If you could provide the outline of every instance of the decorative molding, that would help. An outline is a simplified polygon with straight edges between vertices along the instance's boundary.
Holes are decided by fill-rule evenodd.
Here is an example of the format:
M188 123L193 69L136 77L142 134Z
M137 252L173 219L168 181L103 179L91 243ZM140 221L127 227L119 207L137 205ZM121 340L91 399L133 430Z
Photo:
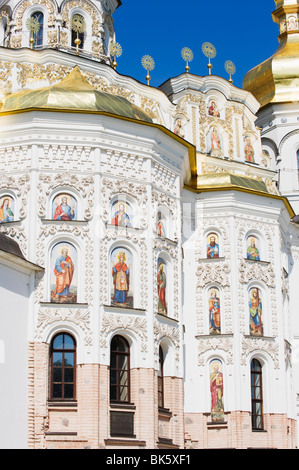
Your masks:
M246 336L248 337L243 337L241 345L242 349L241 354L241 365L245 366L248 356L255 352L263 352L270 356L273 362L275 369L279 369L279 363L278 356L279 348L277 343L271 339L269 339L262 337L250 337Z
M84 335L84 346L93 346L92 333L90 323L90 313L88 309L72 308L67 307L63 308L64 307L55 308L55 306L45 308L44 307L40 307L37 314L37 318L35 332L35 336L36 340L42 340L45 329L50 325L54 324L58 325L64 323L70 323L74 324L81 329Z
M233 363L233 336L214 336L199 336L200 340L198 346L198 366L204 366L206 362L204 355L208 352L215 351L224 350L226 359L226 364L229 365Z
M90 220L92 217L92 210L94 203L94 180L93 176L79 176L69 173L65 173L54 175L45 174L41 173L39 176L38 190L39 194L38 201L38 215L44 219L47 215L46 211L48 199L51 192L57 188L62 187L68 187L73 189L77 192L79 192L85 202L85 207L84 216L85 220Z
M126 314L122 315L108 314L104 314L101 321L101 328L100 347L107 350L108 347L107 338L111 332L119 330L129 330L136 334L140 337L141 343L141 351L144 355L144 353L148 352L148 342L147 321L144 317L136 316L131 316Z

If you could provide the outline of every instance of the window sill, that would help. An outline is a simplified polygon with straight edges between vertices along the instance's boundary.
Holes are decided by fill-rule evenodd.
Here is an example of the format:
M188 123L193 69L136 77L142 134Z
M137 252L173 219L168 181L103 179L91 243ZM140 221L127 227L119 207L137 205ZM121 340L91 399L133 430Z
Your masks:
M221 421L217 422L207 422L207 428L210 429L224 429L228 428L228 424L227 421Z
M110 408L113 409L119 409L126 410L124 409L131 410L135 410L136 408L136 406L132 403L113 402L112 402L110 404Z
M267 433L267 430L263 429L252 429L252 432L263 433Z
M244 258L244 261L250 263L256 263L264 265L269 265L270 263L269 261L261 260L253 260L246 258Z
M146 446L146 441L136 439L132 437L133 438L110 437L112 438L105 439L105 445L110 446L133 446L131 445L138 446Z
M157 311L156 316L164 318L166 320L167 320L178 323L178 320L174 318L168 316L168 315L158 312Z
M159 418L162 418L170 420L172 417L172 412L168 409L162 407L158 407L158 412Z
M60 408L73 409L77 409L77 401L61 401L49 400L48 403L48 407L51 409L57 408L62 409Z

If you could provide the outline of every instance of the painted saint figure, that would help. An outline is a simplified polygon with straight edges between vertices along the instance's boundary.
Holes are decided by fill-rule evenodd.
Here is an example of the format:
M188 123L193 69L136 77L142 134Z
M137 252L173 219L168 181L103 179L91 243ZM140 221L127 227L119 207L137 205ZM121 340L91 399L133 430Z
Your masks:
M181 119L177 119L175 125L174 130L174 134L175 134L183 138L185 137L184 131L183 124Z
M253 335L263 335L262 311L262 302L260 298L259 288L253 288L252 290L251 288L251 293L249 302L250 324L250 334Z
M254 154L254 150L252 145L251 140L249 136L248 135L245 139L245 145L244 149L245 155L245 159L246 161L251 163L255 163Z
M74 219L75 217L75 207L73 206L71 207L68 203L68 197L66 196L62 196L61 199L61 203L57 205L54 211L53 219L56 220L69 221Z
M221 330L220 304L220 300L216 289L212 288L210 291L209 304L209 309L210 329L210 333L213 334L220 334Z
M126 213L125 208L125 203L121 202L117 202L116 204L118 207L112 218L111 224L118 226L125 226L132 227L129 215Z
M68 254L68 248L64 246L61 250L61 254L57 258L55 264L54 272L56 279L56 283L55 290L53 296L54 301L58 300L61 302L65 301L65 298L69 296L70 292L70 288L73 278L75 266L71 258Z
M221 148L221 142L217 127L213 126L211 130L210 138L211 140L211 150L215 150L216 149L220 150Z
M158 300L158 313L163 313L161 314L167 315L166 294L166 275L165 270L164 261L159 259L158 262L158 273L157 278Z
M224 420L224 416L223 393L223 375L221 371L221 362L216 360L211 363L210 383L211 401L211 417L213 422L222 421Z
M219 258L219 245L217 242L217 237L215 234L211 234L208 238L207 253L207 258L211 259L212 258Z
M164 226L162 213L159 210L157 217L157 231L158 235L165 237L166 237L166 234Z
M254 237L251 237L250 242L250 244L247 249L247 259L258 261L260 260L260 257L258 248L256 246L256 242Z
M120 251L117 256L118 262L113 266L112 271L113 282L114 290L114 294L112 298L112 302L121 306L127 306L127 295L129 290L130 278L130 270L126 263L125 264L126 258L126 254L124 251Z
M219 117L220 117L220 113L217 106L216 102L214 100L212 101L211 101L209 106L208 109L208 113L210 116Z
M12 209L12 204L13 200L9 197L4 197L0 206L0 223L9 222L15 221L14 220L14 215Z

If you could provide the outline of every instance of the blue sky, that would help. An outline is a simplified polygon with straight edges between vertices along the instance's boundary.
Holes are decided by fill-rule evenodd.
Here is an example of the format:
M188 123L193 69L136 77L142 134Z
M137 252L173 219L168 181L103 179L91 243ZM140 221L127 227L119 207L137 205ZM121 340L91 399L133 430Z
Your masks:
M229 79L224 67L225 60L234 61L237 70L233 77L234 85L242 88L243 78L246 72L272 55L278 47L278 25L273 22L271 14L275 9L275 0L251 0L247 2L236 0L215 0L211 1L197 0L184 1L180 0L122 0L122 4L116 11L114 15L114 22L116 34L116 40L122 47L123 51L122 56L117 59L118 65L117 70L120 74L131 76L142 83L146 83L146 73L141 64L142 56L148 54L155 60L155 69L150 73L151 77L150 86L157 87L168 79L185 72L185 63L181 56L181 49L188 46L193 52L194 58L190 65L190 73L203 76L208 74L207 59L203 54L201 49L204 42L211 42L217 50L217 55L212 61L213 66L212 73Z

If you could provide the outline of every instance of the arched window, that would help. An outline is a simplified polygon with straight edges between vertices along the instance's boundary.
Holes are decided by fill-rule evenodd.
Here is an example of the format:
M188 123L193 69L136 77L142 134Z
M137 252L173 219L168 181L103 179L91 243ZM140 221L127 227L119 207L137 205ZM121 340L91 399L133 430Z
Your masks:
M262 367L260 363L257 359L253 359L251 363L251 409L252 429L263 429L263 401L262 378Z
M76 364L76 345L75 341L71 335L62 332L54 337L51 344L50 359L50 399L55 400L74 400L75 398Z
M35 12L30 16L38 21L39 25L39 29L37 32L33 32L33 40L34 38L33 48L36 48L43 45L43 41L44 21L44 15L42 12L38 11L39 12Z
M164 379L163 368L164 360L163 351L160 345L159 350L159 361L158 380L158 405L160 408L164 408Z
M130 402L130 350L129 345L126 339L121 336L117 335L112 340L111 344L110 367L110 402Z

